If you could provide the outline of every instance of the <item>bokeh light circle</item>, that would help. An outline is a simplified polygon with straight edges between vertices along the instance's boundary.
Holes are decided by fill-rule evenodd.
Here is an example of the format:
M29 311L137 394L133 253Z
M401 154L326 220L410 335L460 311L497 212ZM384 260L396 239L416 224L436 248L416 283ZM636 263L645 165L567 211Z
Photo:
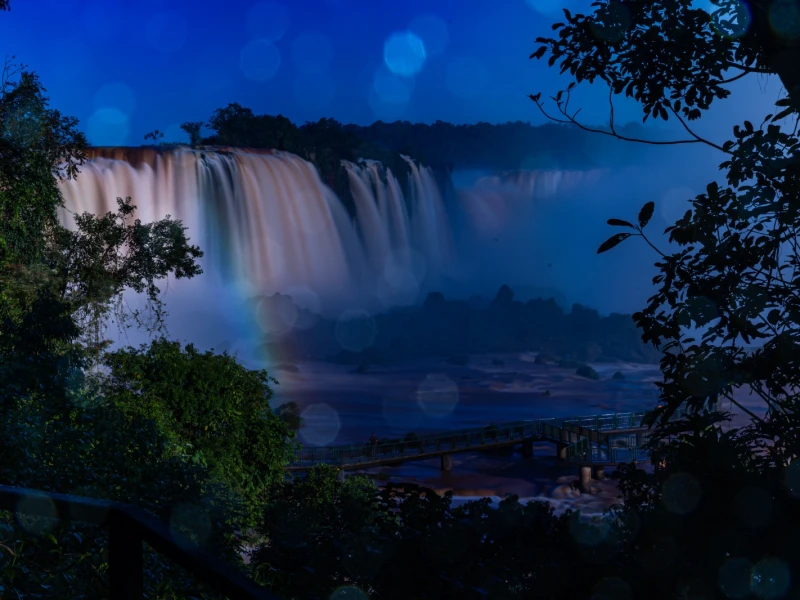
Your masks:
M363 591L357 587L348 585L337 588L330 596L330 600L368 600L368 595Z
M279 51L268 39L258 39L249 43L241 50L240 57L240 68L245 76L255 81L262 82L266 81L275 76L281 64L281 56Z
M670 476L664 483L662 487L662 496L661 501L669 511L676 514L683 515L690 513L698 506L702 493L702 486L695 476L688 473L677 473Z
M336 410L326 403L317 403L309 406L301 413L302 425L299 431L299 434L304 443L314 446L324 446L331 445L336 439L342 424Z
M322 302L318 294L311 289L305 286L291 286L283 292L292 299L292 302L300 308L316 313L320 312L322 306Z
M389 104L405 104L409 101L415 87L413 79L400 77L391 73L382 67L375 70L372 86L375 93L382 102Z
M149 22L146 29L146 39L153 47L163 53L173 53L183 48L185 42L188 34L188 27L186 21L180 16L174 13L161 13L154 16Z
M789 567L785 561L776 557L767 557L758 562L752 569L750 583L751 591L760 598L767 599L772 599L783 598L788 589L791 579Z
M769 19L770 25L774 32L780 37L791 40L797 39L800 35L800 7L795 0L776 0L769 8Z
M355 352L359 352L371 346L375 339L377 332L377 326L373 317L363 309L351 309L342 313L337 320L335 326L335 337L342 348Z
M606 14L602 21L596 21L590 25L590 29L593 35L598 39L608 43L615 44L622 40L632 24L632 18L629 10L624 4L611 3L604 7Z
M449 33L447 23L437 16L432 14L424 14L413 19L409 27L409 31L416 35L422 40L427 56L430 57L438 56L444 52L449 42Z
M170 531L180 535L173 537L179 544L184 541L187 542L186 546L191 548L193 544L202 545L208 541L212 532L212 523L205 509L200 506L186 503L182 503L175 506L172 510L169 523Z
M308 31L302 33L296 37L292 43L292 59L296 67L304 72L316 74L324 72L330 65L333 59L334 53L333 43L330 38L324 34L313 31Z
M291 331L298 317L297 306L287 298L278 299L262 297L260 298L256 307L256 319L262 331L267 334L273 336L281 336Z
M42 494L33 493L25 496L17 502L17 511L14 516L18 524L27 531L35 535L40 536L49 532L56 523L55 519L58 515L56 506L52 499Z
M457 384L444 374L438 373L426 375L426 377L419 386L416 395L418 404L424 413L430 416L442 418L451 415L459 401L459 392Z
M248 12L246 16L246 23L249 34L254 38L259 38L274 42L282 38L289 26L290 22L289 14L287 9L283 4L276 2L261 2L254 5Z
M329 71L315 74L304 72L297 73L292 88L293 97L297 106L313 110L322 114L327 114L327 110L336 95L336 87L334 78ZM320 222L313 220L304 220L300 225L304 232L317 228Z
M115 108L104 108L95 111L88 120L87 125L87 135L91 144L97 146L118 146L125 145L129 134L129 121L127 116L119 110Z
M710 15L710 21L712 29L723 38L733 40L740 38L748 31L752 22L752 14L748 5L746 2L738 1L730 9L718 12L718 7L712 5L707 8Z
M103 85L95 92L93 100L95 109L115 109L129 117L134 112L136 105L136 99L135 94L131 87L124 83L120 82L114 82Z
M423 42L418 36L411 32L394 33L387 39L384 45L384 63L391 72L404 77L410 77L418 73L422 68L426 59L426 50Z
M744 598L750 595L751 581L751 575L753 566L751 562L745 558L735 557L726 560L719 571L718 583L720 588L725 596L732 599L739 599Z

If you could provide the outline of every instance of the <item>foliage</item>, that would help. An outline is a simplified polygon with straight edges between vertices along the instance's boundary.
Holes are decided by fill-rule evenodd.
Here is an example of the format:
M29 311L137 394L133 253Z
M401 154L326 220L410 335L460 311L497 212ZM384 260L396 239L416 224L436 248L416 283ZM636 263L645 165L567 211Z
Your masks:
M157 129L152 131L145 134L144 137L145 140L150 140L154 142L158 141L163 139L165 134Z
M0 74L0 157L0 267L5 268L13 264L28 263L36 259L41 249L39 241L49 228L57 224L56 209L62 204L54 176L61 178L73 177L86 158L86 138L77 128L77 119L62 116L59 111L49 108L49 101L37 76L22 66L15 66L12 58L6 61Z
M129 321L154 331L163 331L166 313L157 282L171 275L177 279L188 278L201 274L202 270L195 261L204 255L197 246L189 245L183 225L169 216L155 223L144 224L138 219L131 222L135 207L129 198L117 198L118 212L99 216L89 214L75 215L75 230L54 226L46 257L46 263L57 282L57 294L85 328L96 331L101 318L114 306L121 325ZM146 310L127 313L122 309L122 291L127 289L147 295ZM96 357L100 340L95 339L93 350Z
M86 139L77 131L77 121L52 110L36 75L7 63L0 88L0 355L0 482L8 485L136 503L185 532L224 560L240 561L233 523L246 523L246 507L237 496L218 484L209 469L175 453L172 441L147 419L130 420L84 373L99 349L87 347L91 322L97 323L125 289L147 293L152 306L161 307L157 281L168 276L190 277L199 273L197 248L189 245L181 223L168 218L153 224L129 223L133 208L129 200L119 201L119 212L103 216L79 215L72 231L59 225L58 210L63 207L57 180L76 176L85 158ZM3 596L94 598L107 596L107 533L76 525L28 519L4 512L0 516L2 534L0 583ZM206 595L186 574L148 551L145 565L146 597L167 599Z
M463 366L468 363L468 355L475 353L542 351L559 354L565 361L565 366L575 369L581 361L624 360L657 364L661 354L641 341L640 336L629 315L613 314L601 317L598 311L576 304L567 313L552 299L535 298L525 302L513 299L514 291L503 285L495 299L484 308L464 301L447 299L440 293L431 293L422 306L403 307L374 316L377 333L372 345L361 352L344 351L336 340L334 323L318 315L313 317L314 325L302 331L293 331L278 343L283 353L289 347L300 357L328 358L336 362L358 366L388 362L423 356L445 357L449 364ZM287 297L278 295L264 298L268 302L284 301ZM549 357L547 353L542 355L542 361Z
M2 426L3 438L14 443L3 445L0 481L7 485L134 503L162 518L225 560L238 561L238 542L230 524L231 516L242 512L235 499L220 494L211 486L205 469L172 454L165 438L153 424L144 420L130 421L101 398L82 388L76 388L72 393L73 405L70 410L54 414L46 398L31 398L5 417ZM1 580L9 591L26 597L101 598L107 594L107 532L85 525L27 519L6 513L0 515L2 535L3 574ZM147 588L151 598L181 598L186 591L199 589L187 574L151 552L146 553ZM194 516L189 523L184 516L187 512Z
M603 80L609 87L611 122L603 134L627 140L614 128L612 97L623 93L642 104L645 119L675 117L689 133L688 139L668 141L632 140L652 144L702 143L724 154L725 184L710 183L682 218L666 229L673 252L661 252L644 232L654 210L654 202L645 203L635 223L614 218L608 224L629 230L611 237L597 251L607 252L629 237L642 237L659 255L656 289L646 308L633 316L644 340L661 351L660 407L646 417L654 426L651 444L657 469L651 476L632 468L623 469L619 480L625 503L622 524L633 544L624 563L629 584L655 598L725 595L729 597L781 597L790 591L789 574L799 561L792 538L797 535L796 462L797 455L798 323L797 289L798 155L797 126L783 131L781 120L798 117L798 50L772 13L780 3L754 0L748 9L734 0L714 0L712 15L692 7L688 0L663 0L645 3L623 0L598 1L593 16L565 14L565 23L554 24L559 39L539 38L540 47L531 57L550 55L549 65L557 63L575 79L552 99L564 120L587 130L568 109L571 91L582 81ZM754 73L778 74L788 93L756 128L750 120L733 129L733 139L720 144L700 137L687 125L717 100L729 96L726 84ZM752 418L747 427L722 430L730 415L720 410L722 399ZM762 418L741 404L737 390L748 391L765 403L766 415ZM686 417L675 422L666 420L682 405L689 409ZM540 93L531 97L544 113ZM754 353L747 352L743 344L759 344Z
M293 455L293 435L268 406L273 393L270 384L277 382L265 372L246 369L227 353L219 355L209 351L201 353L191 343L182 349L179 343L162 338L138 349L129 348L107 353L103 359L110 372L101 378L105 398L123 413L129 421L152 420L160 432L173 446L177 455L190 457L192 462L207 465L212 476L252 502L263 498L267 485L284 479L284 467Z
M295 401L289 401L275 408L274 411L275 415L282 421L289 430L295 432L299 430L303 423L303 418L302 418L299 406Z
M180 127L190 138L190 145L194 147L200 144L202 140L200 132L203 126L203 122L183 122Z
M266 509L262 529L269 542L261 545L252 558L258 578L287 598L328 598L334 589L350 585L381 599L462 598L526 598L535 593L539 597L586 597L586 582L600 570L588 564L579 578L568 576L584 560L581 547L589 554L601 554L592 549L591 528L581 523L572 511L556 517L552 506L544 501L522 504L512 495L493 508L489 498L452 508L452 492L441 496L430 489L410 484L390 484L379 490L364 476L353 476L340 483L333 468L320 466L302 479L287 482Z
M391 154L400 153L415 157L425 164L439 170L472 169L516 170L521 169L556 169L561 170L597 168L641 163L646 157L640 152L632 152L617 142L603 140L571 127L549 123L538 125L519 121L494 124L483 122L472 124L455 124L439 120L431 124L415 123L404 121L389 123L381 121L365 126L347 124L343 127L362 140L373 154L367 155L362 151L361 156L385 161L379 153ZM642 128L634 123L619 128L631 135L641 134Z

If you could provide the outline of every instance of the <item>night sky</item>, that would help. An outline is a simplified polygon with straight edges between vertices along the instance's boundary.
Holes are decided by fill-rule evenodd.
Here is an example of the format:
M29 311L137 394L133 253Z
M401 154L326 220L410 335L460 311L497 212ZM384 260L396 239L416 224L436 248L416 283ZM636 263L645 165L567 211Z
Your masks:
M346 123L368 124L376 120L431 122L439 119L457 123L524 121L539 123L544 121L527 95L541 90L550 96L561 87L556 68L548 68L545 61L528 60L538 35L551 35L550 24L559 18L561 7L585 12L591 9L589 0L372 0L296 0L280 2L185 0L18 0L0 19L0 51L30 66L40 76L56 108L79 118L94 145L140 145L146 132L156 129L166 132L165 141L187 141L178 126L183 121L206 121L214 109L235 101L260 113L283 114L298 124L328 116ZM735 110L761 100L748 82L746 93L717 111L713 125L728 128L746 113ZM604 89L581 91L582 117L591 123L608 119ZM641 120L637 106L619 104L618 121ZM774 101L775 87L762 100Z

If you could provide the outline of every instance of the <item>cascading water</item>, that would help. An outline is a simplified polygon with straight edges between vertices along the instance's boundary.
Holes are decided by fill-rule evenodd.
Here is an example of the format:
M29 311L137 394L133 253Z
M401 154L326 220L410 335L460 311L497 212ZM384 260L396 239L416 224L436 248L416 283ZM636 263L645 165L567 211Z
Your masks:
M277 292L290 295L297 305L334 317L356 308L372 312L421 300L428 291L437 290L450 294L493 293L502 282L519 282L520 264L529 264L538 252L527 243L534 225L544 217L542 200L559 197L561 192L596 181L599 172L529 171L486 177L458 193L460 204L447 210L433 172L410 161L407 186L402 186L395 175L376 161L345 162L355 213L352 217L341 200L324 184L313 164L289 153L226 148L205 149L94 148L76 180L61 183L65 204L60 216L66 227L74 226L71 212L103 214L117 210L116 198L130 196L137 207L136 217L147 223L169 215L184 222L191 241L204 250L203 276L169 286L170 334L205 347L230 347L258 364L258 349L266 332L272 339L294 328L306 327L296 312L278 310L263 298ZM125 332L125 344L147 341L138 332ZM534 269L522 276L545 281L548 273ZM255 305L242 300L262 297Z
M61 221L71 227L71 212L105 213L116 210L116 198L130 196L137 207L136 217L146 222L169 216L184 221L191 239L205 251L204 270L211 276L239 283L249 295L308 289L326 306L364 305L364 298L376 298L386 305L415 300L424 281L434 282L453 260L452 235L440 192L429 169L411 164L408 200L391 171L374 162L346 163L357 212L355 223L349 216L343 204L323 182L312 164L289 153L232 149L204 151L186 149L109 148L92 150L91 158L76 179L62 183L65 206Z
M460 203L467 214L475 234L479 238L497 235L508 228L509 224L520 221L523 215L530 215L529 207L532 201L537 203L551 199L557 199L560 195L582 187L588 187L596 183L607 171L600 169L583 171L535 170L512 171L497 175L484 176L478 179L469 187L459 190Z

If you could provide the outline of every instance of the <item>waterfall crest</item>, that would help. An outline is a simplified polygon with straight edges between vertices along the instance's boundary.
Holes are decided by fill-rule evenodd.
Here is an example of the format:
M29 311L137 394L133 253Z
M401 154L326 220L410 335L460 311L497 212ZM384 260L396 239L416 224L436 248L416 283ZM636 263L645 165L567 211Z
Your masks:
M61 183L65 206L60 215L64 226L74 227L71 213L103 214L117 210L116 198L130 196L137 208L135 216L146 223L169 215L184 222L189 236L206 254L202 264L207 275L225 282L236 282L251 294L270 294L300 288L309 290L324 304L346 305L367 298L377 298L384 306L415 301L427 281L433 283L453 261L452 234L441 194L430 169L411 163L407 199L395 175L377 162L345 163L357 212L353 221L337 195L323 183L315 167L301 157L283 152L220 148L214 150L134 148L95 148L76 179Z

